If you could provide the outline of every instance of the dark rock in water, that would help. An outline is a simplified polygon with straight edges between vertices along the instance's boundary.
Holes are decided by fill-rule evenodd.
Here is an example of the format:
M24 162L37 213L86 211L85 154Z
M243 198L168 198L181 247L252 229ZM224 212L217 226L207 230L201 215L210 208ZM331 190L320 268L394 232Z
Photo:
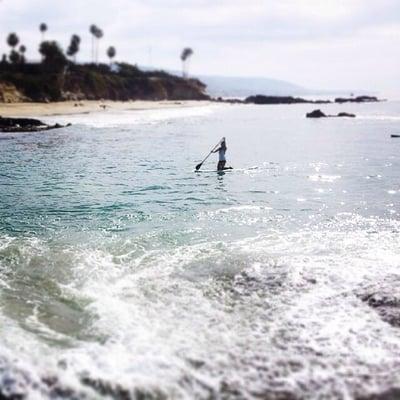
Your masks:
M377 97L373 96L357 96L359 97L343 98L337 98L335 99L335 103L343 103L350 102L355 103L374 102L378 102L380 101Z
M327 115L322 112L322 111L318 109L306 114L306 117L309 118L320 118L327 117Z
M305 104L309 103L314 104L326 104L331 102L328 100L319 100L315 101L311 100L306 100L306 99L289 96L274 96L256 95L254 96L250 96L245 99L244 103L261 104L270 104L268 105L277 104Z
M131 389L123 387L119 384L115 384L111 382L86 376L81 378L81 383L86 386L94 390L99 396L95 398L106 398L118 400L136 400L140 399L145 400L167 400L169 397L165 393L160 390L156 388L137 388Z
M306 103L306 100L300 98L296 98L289 96L270 96L260 95L256 95L254 96L250 96L245 99L246 104L247 103L260 104L285 104L302 103Z
M134 397L130 395L130 391L124 388L119 385L114 385L110 383L88 377L83 377L81 381L83 384L88 386L95 390L97 393L103 397L107 396L107 397L119 399L124 400L130 400Z
M57 129L65 126L59 124L49 125L39 120L30 118L6 118L0 117L0 132L32 132L43 131L53 129ZM70 124L65 125L70 127Z
M355 114L343 112L341 112L337 114L337 117L346 117L355 118L356 116Z
M383 392L369 395L365 396L357 397L356 400L396 400L400 399L400 388L393 388Z
M354 114L343 112L341 112L336 115L328 115L324 114L321 110L318 109L306 114L306 117L309 118L320 118L331 117L329 118L338 117L349 117L354 118L357 116Z
M394 294L382 292L381 293L377 293L369 294L362 297L362 300L377 311L381 318L386 322L395 327L400 327L400 297L394 295Z
M226 99L222 101L225 103L234 104L246 104L245 101L238 99Z
M216 102L220 103L237 104L246 104L246 102L244 100L236 98L225 98L225 99L221 97L218 97L210 100Z
M398 289L400 284L400 279L395 276L391 276L391 277L382 282L378 282L373 287L369 288L368 292L358 293L361 300L377 311L382 320L395 327L400 327L400 290Z
M391 138L400 138L400 134L391 134Z

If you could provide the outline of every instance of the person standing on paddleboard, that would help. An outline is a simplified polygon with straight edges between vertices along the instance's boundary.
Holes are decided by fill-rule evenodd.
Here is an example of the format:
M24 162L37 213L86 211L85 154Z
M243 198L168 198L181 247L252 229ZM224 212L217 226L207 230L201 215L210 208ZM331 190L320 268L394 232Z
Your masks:
M225 137L223 137L220 143L220 147L213 151L213 153L219 153L219 160L217 166L217 170L220 171L224 170L226 162L225 154L227 150L226 142Z

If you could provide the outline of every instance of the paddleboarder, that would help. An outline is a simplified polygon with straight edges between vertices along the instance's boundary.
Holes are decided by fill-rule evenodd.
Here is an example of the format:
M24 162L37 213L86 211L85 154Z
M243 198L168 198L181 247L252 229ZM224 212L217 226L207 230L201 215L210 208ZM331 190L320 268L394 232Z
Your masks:
M214 150L213 149L213 153L219 153L219 160L217 166L217 170L220 171L221 171L225 169L226 159L225 154L227 150L226 142L225 137L223 137L220 143L220 147Z
M196 165L195 169L197 173L198 172L203 164L209 157L211 154L219 152L219 161L217 165L217 171L220 172L226 170L230 170L234 168L230 167L225 167L226 161L225 154L227 149L225 137L223 137L219 143L215 146L203 160L203 161Z

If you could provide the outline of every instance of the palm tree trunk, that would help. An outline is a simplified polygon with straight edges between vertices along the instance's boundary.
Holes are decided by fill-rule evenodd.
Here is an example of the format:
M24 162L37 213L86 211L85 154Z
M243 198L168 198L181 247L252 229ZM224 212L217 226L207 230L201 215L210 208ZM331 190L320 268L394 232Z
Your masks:
M93 63L94 61L94 37L92 34L91 41L91 59Z

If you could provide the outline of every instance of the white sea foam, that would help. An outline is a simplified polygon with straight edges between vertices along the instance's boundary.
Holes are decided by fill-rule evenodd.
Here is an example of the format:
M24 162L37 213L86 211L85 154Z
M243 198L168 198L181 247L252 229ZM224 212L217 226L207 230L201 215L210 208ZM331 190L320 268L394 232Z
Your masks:
M219 106L213 105L206 106L181 107L171 108L166 108L143 110L137 110L115 111L111 110L86 114L61 115L54 117L48 117L42 118L47 122L56 122L64 124L70 123L89 126L99 128L110 128L128 125L149 124L157 124L183 118L199 117L203 117L213 112Z
M399 368L400 334L381 319L377 313L360 300L357 293L368 293L369 287L398 274L400 252L399 223L343 213L332 223L289 234L274 232L232 242L217 241L146 251L139 257L112 254L104 251L76 248L70 255L72 278L67 285L60 286L63 297L86 301L85 313L93 316L89 329L103 339L99 341L75 341L73 347L51 351L32 334L26 333L15 325L7 334L7 341L16 354L21 343L30 348L20 357L26 361L22 368L37 374L37 365L44 365L48 357L61 362L69 373L65 375L55 363L51 363L39 373L59 376L60 384L72 386L74 391L89 390L79 381L84 375L101 382L110 382L133 391L135 387L161 391L176 398L203 397L220 392L222 382L249 398L266 392L277 385L283 390L314 398L329 394L332 388L341 396L367 392L373 388L384 388L388 381L399 384L397 378L388 372ZM45 320L40 305L35 307L27 322L49 339L59 339L50 322ZM255 210L242 208L242 213ZM362 377L366 374L370 377L368 382Z

